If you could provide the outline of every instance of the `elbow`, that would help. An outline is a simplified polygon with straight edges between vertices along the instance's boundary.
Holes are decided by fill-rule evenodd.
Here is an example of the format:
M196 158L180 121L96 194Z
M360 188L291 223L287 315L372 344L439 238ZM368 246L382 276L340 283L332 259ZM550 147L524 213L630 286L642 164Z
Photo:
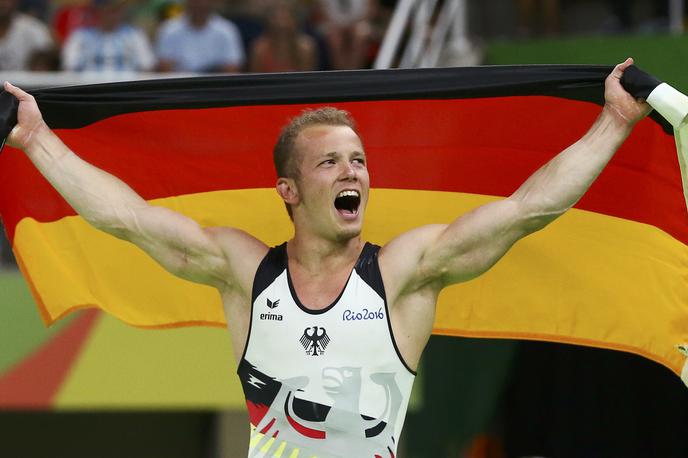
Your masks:
M558 217L562 213L552 213L550 214L539 214L531 215L527 217L523 224L525 235L533 233L539 231L543 229Z
M130 240L135 232L135 228L133 222L136 220L126 215L130 212L126 211L122 212L113 209L113 211L99 212L91 213L87 215L82 215L87 222L92 226L97 229L124 240Z
M127 229L124 225L116 224L110 221L101 219L87 219L87 222L93 227L98 230L109 234L123 240L130 240L131 231Z
M568 208L561 209L557 209L553 206L547 205L546 202L535 203L527 200L521 200L517 202L520 225L523 231L523 236L536 232L544 228L568 210Z

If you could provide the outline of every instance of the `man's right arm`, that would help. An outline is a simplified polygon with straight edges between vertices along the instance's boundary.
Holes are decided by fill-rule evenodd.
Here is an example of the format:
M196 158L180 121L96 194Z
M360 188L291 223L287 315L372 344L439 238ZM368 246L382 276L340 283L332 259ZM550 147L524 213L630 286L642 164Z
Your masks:
M240 252L232 258L243 259L241 251L247 250L259 256L264 249L262 243L241 231L224 228L202 228L193 220L163 207L150 205L121 180L91 165L74 154L46 125L32 96L6 82L5 89L19 99L18 123L7 138L8 145L22 149L42 174L83 218L96 228L133 243L140 247L170 272L182 278L216 287L222 291L239 285L232 284L238 280L234 274L242 266L233 266L224 247L230 246Z

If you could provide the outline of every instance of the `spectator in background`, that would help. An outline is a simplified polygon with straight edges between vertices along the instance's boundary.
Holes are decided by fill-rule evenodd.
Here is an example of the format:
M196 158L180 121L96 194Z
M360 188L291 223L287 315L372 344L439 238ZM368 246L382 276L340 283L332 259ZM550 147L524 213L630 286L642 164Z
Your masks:
M313 39L300 31L298 24L294 7L288 0L277 0L270 6L266 19L266 31L255 40L252 46L250 56L250 72L273 72L312 71L317 69L317 52L316 45Z
M83 27L94 26L97 22L94 17L94 8L88 3L83 4L83 0L76 4L67 4L57 7L51 21L51 28L58 43L62 47L70 35L76 30Z
M560 0L518 0L517 4L518 10L518 35L525 37L529 37L538 35L553 36L558 34L560 29Z
M127 0L94 0L94 6L96 10L96 26L80 28L73 32L64 44L62 56L63 69L70 71L94 71L117 72L126 71L133 72L153 70L155 63L155 57L148 39L142 31L133 27L125 22L127 6Z
M26 70L30 57L35 52L52 47L52 40L48 27L36 18L17 12L17 0L0 0L0 70L7 71L17 71Z
M132 6L130 9L130 22L143 30L147 37L153 39L163 22L181 15L184 9L179 0L132 0Z
M28 64L28 70L34 72L53 72L61 70L61 54L59 48L54 47L34 52L29 59Z
M187 0L185 13L179 17L169 20L162 24L158 37L157 51L159 62L158 67L159 71L197 72L239 72L244 63L245 57L241 38L237 28L234 24L214 13L214 0Z
M372 31L370 20L376 5L375 0L321 0L321 5L324 21L323 26L330 50L333 68L339 70L365 68Z

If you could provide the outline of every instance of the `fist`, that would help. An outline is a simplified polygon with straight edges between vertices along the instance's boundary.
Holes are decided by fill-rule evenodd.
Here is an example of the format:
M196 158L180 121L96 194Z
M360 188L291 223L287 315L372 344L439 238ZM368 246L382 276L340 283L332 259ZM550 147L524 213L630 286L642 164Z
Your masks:
M34 97L17 87L5 81L4 89L17 98L19 102L17 118L17 125L13 128L8 137L6 142L9 146L21 149L25 151L35 142L41 133L49 130L43 119Z
M617 65L605 80L605 109L621 123L631 127L650 113L652 109L648 104L643 101L639 101L629 94L622 86L620 80L625 70L634 63L633 58L629 58L624 62Z

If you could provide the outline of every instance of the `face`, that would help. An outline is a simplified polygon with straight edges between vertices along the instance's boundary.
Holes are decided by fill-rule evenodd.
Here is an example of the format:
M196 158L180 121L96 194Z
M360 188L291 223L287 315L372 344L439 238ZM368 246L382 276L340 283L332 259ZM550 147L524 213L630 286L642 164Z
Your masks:
M288 33L296 31L296 22L290 9L285 3L279 3L274 9L268 20L270 28L272 31L280 33Z
M329 240L345 241L359 235L362 228L364 211L367 203L369 191L369 178L364 150L359 137L351 128L344 126L314 126L305 129L299 134L295 142L299 175L297 179L281 179L293 184L293 194L284 200L292 205L295 224Z

